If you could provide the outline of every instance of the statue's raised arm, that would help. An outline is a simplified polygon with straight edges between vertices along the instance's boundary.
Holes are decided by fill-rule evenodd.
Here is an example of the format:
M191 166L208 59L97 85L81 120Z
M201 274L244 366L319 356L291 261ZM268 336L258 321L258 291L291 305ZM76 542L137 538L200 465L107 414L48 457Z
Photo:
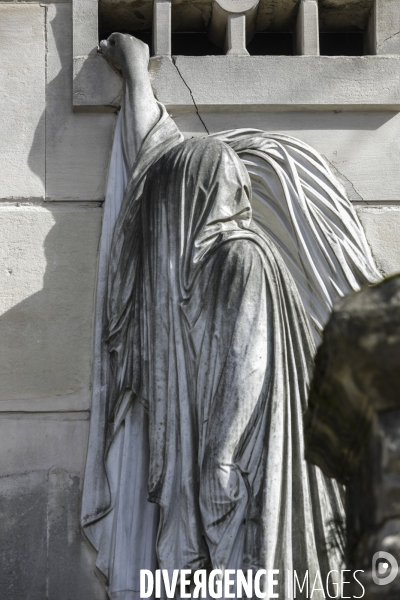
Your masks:
M126 137L125 144L131 166L136 157L147 135L160 117L160 110L153 93L148 72L149 58L149 46L131 35L118 33L113 33L108 39L100 42L102 52L109 62L122 73L124 82L122 108L124 122L128 125L123 129Z

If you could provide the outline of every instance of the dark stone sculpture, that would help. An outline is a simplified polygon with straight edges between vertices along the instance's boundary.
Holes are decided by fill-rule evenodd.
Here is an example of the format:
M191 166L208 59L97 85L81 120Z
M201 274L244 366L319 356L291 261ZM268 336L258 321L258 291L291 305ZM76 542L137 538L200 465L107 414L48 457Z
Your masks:
M309 398L309 408L305 419L306 456L309 461L319 466L325 473L346 485L347 539L346 560L348 567L366 571L361 579L366 589L365 598L400 598L400 576L385 585L381 583L396 570L396 561L400 563L400 275L389 278L379 284L347 297L338 303L325 330L322 344L317 353L315 371ZM387 556L375 556L379 552L388 552L396 559L392 566Z

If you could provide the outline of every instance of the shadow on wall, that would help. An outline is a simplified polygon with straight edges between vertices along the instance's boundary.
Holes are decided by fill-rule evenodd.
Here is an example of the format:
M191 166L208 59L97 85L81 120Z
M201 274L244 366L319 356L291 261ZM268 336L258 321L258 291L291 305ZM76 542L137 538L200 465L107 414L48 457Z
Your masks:
M0 474L2 492L0 500L0 600L106 600L105 587L96 576L93 551L81 532L79 522L83 473L87 450L88 412L35 412L45 403L47 408L75 397L74 406L89 406L91 378L93 305L102 210L98 203L0 204L0 229L4 232L0 250L0 286L2 290L0 301L0 412L0 454L3 458ZM90 136L85 143L88 129L98 130L98 137L104 141L104 128L112 134L112 122L98 121L98 115L72 115L72 52L71 5L63 4L46 6L45 12L53 31L49 45L57 43L48 62L49 83L46 88L46 108L37 125L28 160L29 168L44 182L47 198L59 189L61 198L100 198L104 193L104 178L96 174L106 162L107 147L100 156L94 175L90 170ZM11 415L6 412L14 402L25 411ZM44 133L47 145L46 168L44 162ZM96 179L94 186L87 186L91 179Z
M37 126L28 160L29 168L40 177L44 183L46 200L70 200L88 201L104 200L107 171L116 119L116 115L112 113L73 113L72 28L72 5L65 2L47 5L46 10L47 34L46 107ZM45 170L41 164L38 155L43 156L40 146L44 137L44 129L46 139Z
M89 599L104 600L104 588L94 573L94 554L81 533L79 522L82 480L86 454L88 427L88 413L44 414L29 412L30 402L34 411L42 399L53 400L76 393L90 394L92 342L91 336L97 250L101 219L101 208L70 208L64 205L47 208L40 206L16 206L0 207L0 221L6 220L10 225L2 245L9 252L2 262L4 267L2 292L6 301L16 292L21 296L42 285L42 289L28 296L0 315L1 400L25 400L28 414L0 414L1 446L4 463L1 470L0 545L1 552L0 583L2 600L54 600Z
M50 206L23 206L0 207L0 222L5 233L2 245L4 250L4 268L0 278L4 302L14 306L0 316L0 336L3 342L0 346L1 385L0 400L15 399L34 399L68 395L88 390L91 378L91 336L97 251L101 221L101 209L95 205L91 208L60 205Z
M6 478L2 486L2 496L1 511L7 517L1 525L1 552L2 556L1 575L1 600L93 600L106 600L106 595L103 586L93 573L93 554L87 542L82 539L77 516L79 512L81 493L79 476L68 473L60 468L55 467L48 471L34 471Z
M45 94L45 106L35 131L34 137L28 158L28 164L30 168L42 181L45 191L45 198L48 198L46 175L49 159L48 153L50 137L61 138L63 131L68 127L68 123L61 118L52 119L54 109L61 114L66 103L68 103L70 108L69 112L72 112L72 30L71 25L65 18L63 12L56 7L51 24L53 31L52 40L55 40L57 48L57 58L59 62L59 73L51 80L49 76L49 67L46 71ZM49 10L55 10L47 6L45 10L46 28L49 24ZM56 30L62 27L66 30L63 37L56 35ZM58 110L53 101L58 98L60 99ZM70 47L70 53L64 51L67 43ZM65 81L69 74L69 85L65 85ZM46 120L49 120L49 132L46 127ZM45 165L41 164L44 153ZM48 46L46 51L48 59ZM59 96L62 89L62 97ZM43 143L45 148L43 153Z

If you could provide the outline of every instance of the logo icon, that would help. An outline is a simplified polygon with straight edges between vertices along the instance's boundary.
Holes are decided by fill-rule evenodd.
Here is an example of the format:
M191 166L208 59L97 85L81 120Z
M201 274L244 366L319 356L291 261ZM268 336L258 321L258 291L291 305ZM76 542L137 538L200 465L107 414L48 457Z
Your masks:
M372 561L372 578L375 584L382 586L390 584L398 576L399 567L398 563L394 556L389 553L384 551L381 551L374 554Z

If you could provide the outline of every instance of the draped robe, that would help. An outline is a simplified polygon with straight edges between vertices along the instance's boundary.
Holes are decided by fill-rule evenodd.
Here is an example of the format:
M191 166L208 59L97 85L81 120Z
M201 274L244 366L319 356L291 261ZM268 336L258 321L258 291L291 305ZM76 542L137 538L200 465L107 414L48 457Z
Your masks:
M344 516L338 485L303 460L303 417L316 342L335 297L379 278L358 220L344 193L321 158L306 145L284 136L271 136L258 131L237 131L201 139L184 140L161 106L162 116L146 139L128 178L120 118L113 150L100 260L93 407L81 522L98 552L98 565L108 578L108 593L113 600L138 599L140 568L193 569L205 568L280 569L280 598L291 594L284 573L291 569L325 577L329 570L341 568L338 550L329 549L332 524ZM257 204L257 225L251 206Z

